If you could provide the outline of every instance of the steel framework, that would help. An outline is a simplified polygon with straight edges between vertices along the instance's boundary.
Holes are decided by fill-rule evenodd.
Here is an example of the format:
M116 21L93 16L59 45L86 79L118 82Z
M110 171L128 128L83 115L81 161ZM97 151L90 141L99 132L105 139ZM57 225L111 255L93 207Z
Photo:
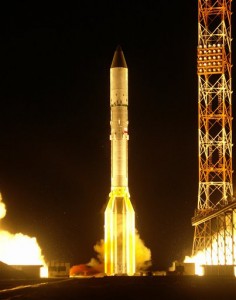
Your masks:
M232 171L232 97L231 58L231 4L232 0L198 0L198 36L197 59L198 89L198 132L199 176L198 201L197 207L195 215L192 219L192 224L195 228L193 244L193 256L200 252L204 253L204 259L203 264L236 264L236 248L236 202L233 196Z

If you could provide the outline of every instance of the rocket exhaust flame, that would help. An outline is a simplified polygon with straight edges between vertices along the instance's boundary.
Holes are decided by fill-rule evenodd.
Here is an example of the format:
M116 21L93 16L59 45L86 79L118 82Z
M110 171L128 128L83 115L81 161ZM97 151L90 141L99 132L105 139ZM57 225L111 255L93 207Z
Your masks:
M135 213L131 203L128 188L128 103L128 68L121 48L119 45L115 52L110 70L110 83L111 129L111 133L110 137L111 143L111 190L107 207L105 211L104 266L105 273L108 275L123 274L133 275L135 271Z
M7 231L0 229L0 261L10 265L42 265L41 270L41 277L47 277L47 268L39 246L35 237L30 237L21 233L13 234ZM1 193L0 195L0 219L4 218L6 214L6 210L5 205L2 201Z

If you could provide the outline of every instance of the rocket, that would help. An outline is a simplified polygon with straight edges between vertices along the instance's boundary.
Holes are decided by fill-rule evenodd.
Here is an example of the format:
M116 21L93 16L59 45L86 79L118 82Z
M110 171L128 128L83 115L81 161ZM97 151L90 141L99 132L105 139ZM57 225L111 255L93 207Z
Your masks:
M108 276L125 274L132 275L135 273L135 213L130 200L130 196L128 186L128 142L129 138L128 131L128 70L125 58L122 50L119 45L115 51L110 70L110 122L111 132L110 136L111 144L111 191L109 195L109 200L105 212L104 237L104 271Z

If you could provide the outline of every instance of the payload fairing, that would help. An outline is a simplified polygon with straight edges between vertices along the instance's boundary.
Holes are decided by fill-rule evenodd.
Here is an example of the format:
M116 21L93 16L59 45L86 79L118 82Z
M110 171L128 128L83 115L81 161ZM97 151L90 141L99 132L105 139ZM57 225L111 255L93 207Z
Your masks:
M110 97L111 119L110 123L111 127L111 133L110 137L111 143L111 191L109 195L109 200L105 212L105 222L104 229L105 233L104 242L104 272L108 275L118 275L124 274L133 275L135 272L135 213L130 200L128 185L128 141L129 137L128 132L128 70L122 49L119 45L115 52L110 70Z

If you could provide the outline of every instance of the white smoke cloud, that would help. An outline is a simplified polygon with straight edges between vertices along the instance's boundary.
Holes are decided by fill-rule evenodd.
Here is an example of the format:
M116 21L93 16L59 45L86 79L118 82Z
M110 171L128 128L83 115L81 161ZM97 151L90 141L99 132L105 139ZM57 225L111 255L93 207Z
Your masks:
M91 258L91 259L87 265L91 267L92 267L99 272L104 272L104 240L100 239L102 240L98 241L94 247L94 251L96 252L97 256L96 258Z
M136 247L136 272L144 271L148 269L152 264L151 259L151 250L145 246L144 241L141 239L139 234L137 230L136 231L136 236L135 241Z
M135 246L136 260L136 272L141 272L146 270L152 265L151 258L151 250L146 247L143 240L141 239L139 234L137 230L136 231L135 241L136 247ZM96 270L100 272L104 272L104 240L102 239L98 241L94 247L94 251L95 251L97 255L96 258L92 258L87 265L91 266L92 267Z

